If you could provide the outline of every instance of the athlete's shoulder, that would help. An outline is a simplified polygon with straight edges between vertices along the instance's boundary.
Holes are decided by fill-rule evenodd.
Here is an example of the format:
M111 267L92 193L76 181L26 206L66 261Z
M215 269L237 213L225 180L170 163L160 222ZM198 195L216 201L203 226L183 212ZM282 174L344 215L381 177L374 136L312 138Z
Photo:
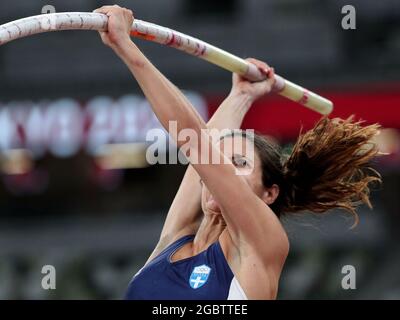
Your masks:
M174 235L167 234L162 237L157 244L154 250L148 259L145 265L146 265L161 254L166 250L172 246L183 240L187 237L193 236L192 235L184 232L180 232Z

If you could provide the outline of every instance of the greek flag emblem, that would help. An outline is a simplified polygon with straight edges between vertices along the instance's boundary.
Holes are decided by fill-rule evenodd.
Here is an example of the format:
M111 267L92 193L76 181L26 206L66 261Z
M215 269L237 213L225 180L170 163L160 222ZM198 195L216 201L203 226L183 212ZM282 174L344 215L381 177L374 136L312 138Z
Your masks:
M191 274L189 281L191 288L196 289L197 289L203 286L207 281L211 271L211 268L206 265L202 265L194 268Z

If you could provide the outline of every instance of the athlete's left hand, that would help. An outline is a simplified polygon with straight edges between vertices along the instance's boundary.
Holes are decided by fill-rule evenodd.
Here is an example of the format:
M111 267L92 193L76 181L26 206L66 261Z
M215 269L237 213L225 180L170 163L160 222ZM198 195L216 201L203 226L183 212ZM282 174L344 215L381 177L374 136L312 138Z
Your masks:
M276 80L275 77L275 73L274 69L264 62L252 58L248 58L247 61L257 66L261 73L262 73L266 76L266 80L259 82L252 82L239 75L235 73L233 75L232 84L231 95L244 94L250 97L252 101L255 101L261 97L270 93L271 92Z

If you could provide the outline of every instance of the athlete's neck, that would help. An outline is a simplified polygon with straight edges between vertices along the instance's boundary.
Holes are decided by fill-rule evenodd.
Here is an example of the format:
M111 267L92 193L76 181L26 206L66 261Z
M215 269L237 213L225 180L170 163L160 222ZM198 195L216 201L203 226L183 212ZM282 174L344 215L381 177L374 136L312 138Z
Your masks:
M212 244L217 241L222 233L226 229L226 224L222 216L223 215L205 215L196 234L192 244L193 254L195 255L205 250Z

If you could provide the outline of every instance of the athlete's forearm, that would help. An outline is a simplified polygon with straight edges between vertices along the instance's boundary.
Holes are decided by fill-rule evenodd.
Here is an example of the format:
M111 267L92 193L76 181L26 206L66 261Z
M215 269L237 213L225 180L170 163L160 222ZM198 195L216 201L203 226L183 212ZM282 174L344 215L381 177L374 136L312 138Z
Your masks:
M251 96L245 93L231 93L222 103L207 124L207 128L226 129L238 129L241 127L243 120L245 116L249 110L253 102Z
M168 130L169 126L169 121L173 120L177 122L177 132L187 128L192 129L199 133L201 129L206 128L205 122L195 110L187 99L176 86L171 83L143 54L133 42L129 40L124 42L114 49L117 54L126 64L138 82L141 88L151 105L154 112L163 126ZM178 146L184 143L177 141L177 137L174 136L174 132L170 132L172 138L176 141Z

